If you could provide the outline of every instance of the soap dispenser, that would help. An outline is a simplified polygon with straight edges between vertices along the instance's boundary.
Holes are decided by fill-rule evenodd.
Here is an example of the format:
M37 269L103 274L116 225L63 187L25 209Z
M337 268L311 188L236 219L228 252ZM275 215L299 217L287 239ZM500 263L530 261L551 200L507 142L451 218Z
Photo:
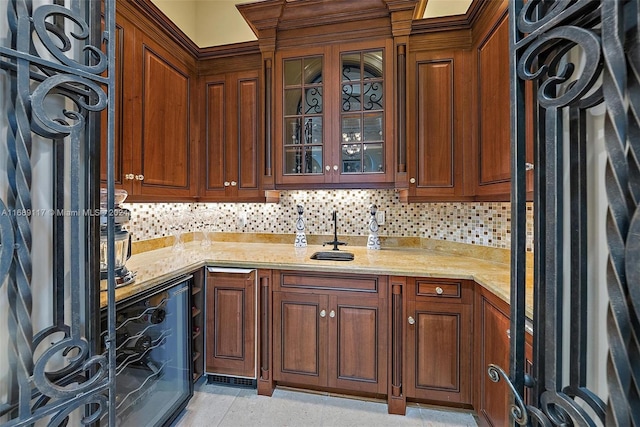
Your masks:
M378 234L378 224L376 218L377 206L373 203L370 208L369 233L367 244L367 249L374 249L378 250L381 248L380 244L380 240Z
M305 233L305 223L303 217L304 209L302 205L297 205L298 219L297 219L295 228L296 230L296 236L294 244L295 248L307 247L307 241Z

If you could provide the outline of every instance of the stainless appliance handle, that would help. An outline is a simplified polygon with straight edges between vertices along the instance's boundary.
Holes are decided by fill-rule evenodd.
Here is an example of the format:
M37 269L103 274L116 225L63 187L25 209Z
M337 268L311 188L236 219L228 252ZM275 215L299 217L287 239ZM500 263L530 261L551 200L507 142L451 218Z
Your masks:
M226 268L222 267L207 267L207 271L211 273L217 273L215 272L226 273L237 273L246 274L250 273L256 269L233 268L233 267Z

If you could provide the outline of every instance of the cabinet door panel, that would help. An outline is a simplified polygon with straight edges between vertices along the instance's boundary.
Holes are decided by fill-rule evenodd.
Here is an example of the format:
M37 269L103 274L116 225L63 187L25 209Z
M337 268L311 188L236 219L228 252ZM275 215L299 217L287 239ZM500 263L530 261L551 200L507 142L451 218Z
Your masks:
M140 173L145 177L140 181L140 195L165 194L191 196L190 181L191 166L190 161L190 135L189 98L190 78L187 72L165 56L169 54L157 52L154 45L145 41L142 48L142 79L143 83L142 100L142 136L140 157L142 165Z
M459 371L458 366L460 315L455 313L416 312L416 323L418 331L416 338L417 357L416 372L416 387L436 388L455 391L459 391ZM440 357L444 354L450 357Z
M339 306L337 311L338 327L338 360L337 375L339 379L373 381L377 381L377 357L370 357L360 358L356 355L377 355L377 319L379 314L376 308L349 307Z
M210 274L207 278L206 301L206 372L255 378L255 272L246 274L234 274L216 273Z
M407 111L407 169L409 181L409 197L416 201L462 197L465 191L463 164L464 145L467 138L464 119L468 106L467 95L468 77L465 73L465 58L462 52L436 51L432 52L421 52L410 55L410 65L407 83L407 98L409 102Z
M507 334L510 324L509 318L487 299L481 296L480 311L480 317L481 321L479 338L481 347L479 373L480 380L479 399L479 411L489 424L495 426L507 425L509 421L508 408L510 394L505 382L501 380L497 384L490 380L487 373L488 364L495 364L507 370L509 364L509 341Z
M408 301L408 314L415 319L415 324L407 326L407 363L408 367L407 386L407 396L430 400L464 403L471 403L471 355L472 345L471 334L472 324L472 305L439 303L416 301Z
M202 137L206 151L200 161L204 175L199 195L203 200L218 201L260 201L264 199L264 194L260 194L260 178L259 165L261 157L259 147L259 73L255 70L205 76L199 85L204 93L202 107L205 111L206 122L202 128Z
M478 111L477 115L478 131L478 186L477 191L478 195L508 193L510 186L510 116L509 57L509 44L508 21L506 13L497 25L489 31L477 48Z
M244 307L245 292L244 289L229 289L215 288L214 305L215 327L213 343L213 355L217 358L241 359L245 356L243 343L244 339L245 320L242 315Z
M328 305L328 300L327 296L297 294L278 292L274 292L274 378L279 381L304 384L319 385L326 385L326 364ZM324 317L320 316L324 309Z
M417 182L417 187L454 187L454 162L453 117L453 59L444 59L421 62L417 63L418 83L418 149L419 157L416 159L418 163Z
M386 314L385 305L377 298L359 298L338 296L330 299L337 302L330 304L336 317L330 318L329 341L329 387L341 388L378 393L386 393L386 322L382 321Z
M239 190L256 190L258 186L258 115L258 104L259 100L258 91L258 82L256 77L252 79L241 79L238 83L238 151L238 182Z
M206 91L206 112L207 122L205 127L206 155L206 159L216 159L216 161L207 161L205 167L206 174L205 185L205 191L218 191L224 193L225 189L224 183L225 179L225 122L226 113L225 92L225 80L207 82Z

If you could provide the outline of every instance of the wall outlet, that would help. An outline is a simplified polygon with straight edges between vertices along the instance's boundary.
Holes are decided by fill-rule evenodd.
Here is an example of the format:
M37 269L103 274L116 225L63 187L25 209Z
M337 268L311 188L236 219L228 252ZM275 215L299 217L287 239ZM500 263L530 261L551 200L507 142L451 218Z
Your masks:
M247 215L246 211L242 211L238 212L238 221L240 226L245 227L247 224Z
M375 215L376 221L378 224L379 225L384 225L385 223L385 211L383 210L378 210Z

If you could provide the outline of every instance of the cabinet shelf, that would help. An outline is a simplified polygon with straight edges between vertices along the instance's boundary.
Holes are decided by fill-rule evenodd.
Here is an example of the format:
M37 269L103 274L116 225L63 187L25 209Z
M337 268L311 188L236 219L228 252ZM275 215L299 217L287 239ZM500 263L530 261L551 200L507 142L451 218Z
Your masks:
M192 358L193 380L194 382L201 377L204 369L203 362L204 359L203 354L204 343L203 339L204 335L203 333L204 327L203 320L203 316L199 315L203 312L204 303L203 299L204 293L204 270L200 270L197 274L194 274L194 280L192 285L190 298L192 310L191 327L191 338Z

